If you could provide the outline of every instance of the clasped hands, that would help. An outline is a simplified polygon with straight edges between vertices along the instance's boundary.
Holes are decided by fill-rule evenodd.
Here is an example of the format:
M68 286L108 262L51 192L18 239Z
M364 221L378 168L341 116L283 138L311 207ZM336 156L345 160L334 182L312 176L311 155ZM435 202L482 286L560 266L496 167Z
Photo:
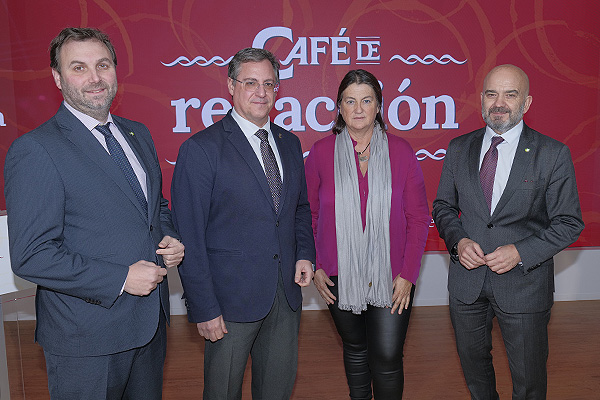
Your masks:
M123 290L130 294L138 296L144 296L150 294L164 278L168 270L148 261L141 260L129 266L129 270ZM175 267L182 261L184 254L184 245L176 239L166 235L157 246L160 247L156 250L156 254L162 255L165 266L169 268Z
M499 247L489 254L485 254L478 243L468 238L463 238L458 243L457 250L460 263L466 268L470 270L478 267L482 265L486 265L494 272L500 274L506 273L515 267L521 260L519 253L514 244L510 244Z

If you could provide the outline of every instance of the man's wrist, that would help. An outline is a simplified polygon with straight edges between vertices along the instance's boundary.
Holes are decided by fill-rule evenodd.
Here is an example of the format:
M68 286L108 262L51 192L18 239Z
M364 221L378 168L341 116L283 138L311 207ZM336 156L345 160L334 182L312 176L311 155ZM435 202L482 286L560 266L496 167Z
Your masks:
M456 242L452 247L450 250L450 255L453 260L458 261L458 242Z

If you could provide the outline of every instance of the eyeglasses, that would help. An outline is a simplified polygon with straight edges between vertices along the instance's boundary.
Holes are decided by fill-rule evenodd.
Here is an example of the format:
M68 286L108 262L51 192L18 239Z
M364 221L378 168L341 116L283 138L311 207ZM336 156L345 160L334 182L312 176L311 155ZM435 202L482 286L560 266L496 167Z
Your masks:
M268 81L261 84L255 80L247 80L241 81L232 77L231 79L242 84L245 90L249 92L254 92L258 91L259 87L262 85L266 93L277 93L279 88L279 84L277 83Z

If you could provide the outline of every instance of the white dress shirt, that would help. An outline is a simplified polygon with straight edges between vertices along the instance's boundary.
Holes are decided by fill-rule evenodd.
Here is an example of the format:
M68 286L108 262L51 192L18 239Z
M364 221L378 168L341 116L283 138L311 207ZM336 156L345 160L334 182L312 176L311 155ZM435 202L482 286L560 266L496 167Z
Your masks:
M146 179L146 174L138 159L121 132L114 122L110 113L108 116L107 122L103 123L90 116L83 113L75 109L66 102L63 102L66 108L79 120L80 120L99 142L105 150L109 153L106 143L105 136L95 128L99 124L104 124L108 122L112 122L109 126L112 134L121 146L127 158L133 169L147 201L148 197Z
M239 115L233 107L232 112L232 116L246 137L255 153L264 171L265 168L260 148L261 141L255 134L259 129L263 129L269 132L268 140L276 159L280 173L281 178L283 183L283 171L280 156L272 133L270 129L270 118L264 126L259 127Z

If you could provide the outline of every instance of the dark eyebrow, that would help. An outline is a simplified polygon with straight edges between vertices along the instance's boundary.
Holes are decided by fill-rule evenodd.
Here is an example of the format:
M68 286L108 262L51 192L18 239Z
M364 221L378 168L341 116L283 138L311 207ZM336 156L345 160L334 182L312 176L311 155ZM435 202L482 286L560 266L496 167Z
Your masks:
M519 91L516 89L512 89L504 92L502 93L509 94L519 94ZM484 91L484 94L488 94L490 93L495 94L499 93L495 90L489 89Z
M111 59L107 57L105 57L96 61L96 64L104 63L109 62L107 63L112 63ZM69 65L82 64L86 65L87 63L82 61L76 60L72 60Z

